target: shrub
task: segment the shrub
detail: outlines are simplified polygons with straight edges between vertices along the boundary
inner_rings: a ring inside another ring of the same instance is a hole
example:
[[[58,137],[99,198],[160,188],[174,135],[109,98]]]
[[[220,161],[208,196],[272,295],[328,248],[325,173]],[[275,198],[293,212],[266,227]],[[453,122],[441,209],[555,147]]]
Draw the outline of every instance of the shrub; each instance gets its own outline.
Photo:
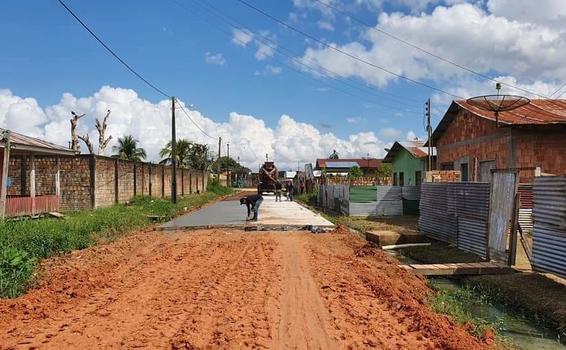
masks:
[[[24,292],[25,290],[31,282],[36,263],[36,259],[32,257],[25,251],[18,249],[6,247],[0,247],[0,298],[12,298]]]

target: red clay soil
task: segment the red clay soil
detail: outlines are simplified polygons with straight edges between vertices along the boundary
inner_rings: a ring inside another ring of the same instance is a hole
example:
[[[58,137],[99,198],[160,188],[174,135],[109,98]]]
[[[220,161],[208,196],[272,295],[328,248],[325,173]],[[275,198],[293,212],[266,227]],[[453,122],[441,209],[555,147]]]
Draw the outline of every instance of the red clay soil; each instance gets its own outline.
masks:
[[[16,300],[0,300],[0,349],[27,348],[70,349],[132,348],[201,349],[269,348],[332,349],[360,348],[411,349],[477,349],[489,346],[470,335],[463,327],[456,326],[446,317],[435,314],[424,304],[429,290],[423,280],[398,267],[395,260],[340,229],[333,233],[313,235],[309,233],[244,233],[240,231],[213,230],[167,233],[154,232],[131,235],[111,244],[76,252],[64,257],[46,260],[40,284],[26,295]]]

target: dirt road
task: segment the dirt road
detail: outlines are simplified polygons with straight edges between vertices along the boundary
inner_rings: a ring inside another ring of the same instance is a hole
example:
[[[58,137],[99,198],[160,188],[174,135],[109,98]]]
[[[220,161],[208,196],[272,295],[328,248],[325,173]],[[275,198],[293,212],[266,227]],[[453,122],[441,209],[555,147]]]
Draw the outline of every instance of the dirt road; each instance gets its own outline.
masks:
[[[89,249],[47,261],[37,287],[18,300],[0,300],[0,348],[96,349],[113,348],[233,349],[237,348],[302,349],[382,348],[391,349],[475,349],[487,346],[471,336],[461,327],[454,326],[446,317],[432,313],[424,304],[428,290],[422,280],[397,267],[397,262],[341,229],[329,234],[291,233],[245,233],[240,231],[210,230],[168,233],[152,232],[133,234],[114,243]]]

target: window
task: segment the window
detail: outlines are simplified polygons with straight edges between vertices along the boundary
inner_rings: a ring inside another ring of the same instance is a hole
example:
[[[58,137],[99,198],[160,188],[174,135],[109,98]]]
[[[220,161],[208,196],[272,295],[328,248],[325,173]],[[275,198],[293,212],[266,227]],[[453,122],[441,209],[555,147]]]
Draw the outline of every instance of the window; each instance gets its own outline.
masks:
[[[400,186],[404,186],[404,174],[403,172],[399,172],[399,181],[398,185]]]
[[[451,162],[447,162],[449,163],[442,163],[440,168],[442,168],[439,170],[454,170],[454,164]]]
[[[415,174],[415,184],[416,186],[420,186],[422,182],[422,172],[420,171],[416,171]]]
[[[469,181],[468,174],[468,163],[461,163],[460,165],[461,177],[461,181],[465,182],[468,181]]]
[[[397,178],[397,173],[393,173],[393,185],[396,186],[397,186],[398,183]]]

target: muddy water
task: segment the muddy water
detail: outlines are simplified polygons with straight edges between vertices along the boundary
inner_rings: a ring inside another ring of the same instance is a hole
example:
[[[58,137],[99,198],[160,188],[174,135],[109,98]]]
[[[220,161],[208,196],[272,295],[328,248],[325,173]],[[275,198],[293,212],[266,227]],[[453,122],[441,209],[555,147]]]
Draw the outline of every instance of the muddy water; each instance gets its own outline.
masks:
[[[560,344],[556,333],[529,321],[516,316],[510,311],[499,305],[481,303],[479,300],[469,311],[474,315],[498,325],[500,335],[508,339],[514,344],[522,349],[529,350],[543,350],[566,349],[566,345]],[[440,278],[435,280],[435,287],[444,290],[453,290],[461,288],[457,281]]]
[[[508,339],[515,345],[521,349],[530,350],[545,350],[566,349],[566,345],[560,344],[557,333],[527,320],[520,318],[513,312],[500,305],[487,304],[481,303],[478,296],[478,302],[469,311],[474,315],[498,325],[500,335]],[[463,287],[455,280],[444,278],[435,278],[435,287],[444,290],[455,290]],[[399,254],[395,251],[387,251],[402,262],[409,264],[418,262],[408,257]]]

